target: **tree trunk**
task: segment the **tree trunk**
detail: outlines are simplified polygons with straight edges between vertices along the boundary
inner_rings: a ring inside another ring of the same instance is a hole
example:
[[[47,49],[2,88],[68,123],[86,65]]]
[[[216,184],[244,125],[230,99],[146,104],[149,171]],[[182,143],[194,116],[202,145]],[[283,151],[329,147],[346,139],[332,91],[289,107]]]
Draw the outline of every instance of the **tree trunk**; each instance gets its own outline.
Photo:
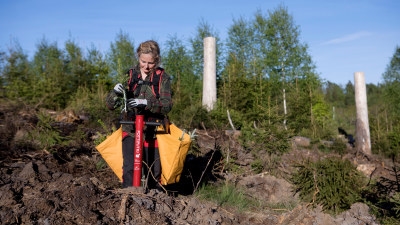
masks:
[[[371,155],[371,150],[370,133],[368,117],[368,109],[367,102],[366,87],[365,80],[363,72],[357,72],[354,74],[355,86],[355,92],[356,114],[357,118],[356,123],[356,145],[357,151],[361,151],[367,155]]]

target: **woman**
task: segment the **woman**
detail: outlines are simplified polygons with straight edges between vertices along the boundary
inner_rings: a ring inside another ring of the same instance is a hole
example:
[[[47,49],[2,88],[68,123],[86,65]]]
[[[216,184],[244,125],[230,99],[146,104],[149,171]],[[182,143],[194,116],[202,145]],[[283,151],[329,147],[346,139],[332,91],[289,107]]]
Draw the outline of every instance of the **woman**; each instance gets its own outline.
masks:
[[[128,71],[129,78],[125,86],[119,83],[114,88],[107,97],[107,105],[109,109],[113,110],[122,104],[119,102],[126,92],[127,110],[122,113],[121,119],[134,121],[137,114],[144,114],[144,121],[163,121],[172,107],[170,81],[170,77],[165,73],[163,68],[159,67],[161,60],[159,45],[154,41],[151,40],[141,43],[137,49],[138,64],[133,68]],[[145,126],[144,135],[143,157],[145,174],[149,174],[148,178],[147,189],[161,188],[159,183],[161,176],[161,166],[156,135],[156,127],[152,126]],[[135,125],[122,125],[123,133],[122,141],[123,163],[122,188],[133,186],[133,167],[134,157],[133,153]]]

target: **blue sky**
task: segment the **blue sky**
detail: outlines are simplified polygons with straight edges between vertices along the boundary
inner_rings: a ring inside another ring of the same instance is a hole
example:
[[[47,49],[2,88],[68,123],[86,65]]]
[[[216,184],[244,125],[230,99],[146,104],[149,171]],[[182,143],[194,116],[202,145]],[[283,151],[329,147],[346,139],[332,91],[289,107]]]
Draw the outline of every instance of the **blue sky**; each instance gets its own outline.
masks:
[[[196,33],[196,28],[202,20],[210,24],[223,40],[227,37],[227,31],[235,19],[243,18],[249,20],[253,19],[256,11],[261,10],[265,15],[283,5],[293,17],[294,23],[299,26],[301,42],[308,45],[308,51],[316,65],[316,70],[322,79],[343,85],[354,80],[354,72],[360,71],[364,72],[366,82],[375,84],[382,83],[382,76],[394,53],[396,46],[400,46],[400,0],[334,0],[330,1],[304,0],[209,0],[198,1],[178,0],[159,1],[97,0],[71,0],[67,1],[53,0],[0,0],[0,50],[6,51],[16,39],[22,48],[31,57],[35,52],[37,43],[44,38],[52,43],[56,42],[60,48],[64,48],[65,41],[73,40],[83,49],[87,49],[93,46],[104,52],[108,51],[111,42],[115,41],[116,35],[121,31],[128,33],[136,45],[142,41],[149,39],[155,39],[163,46],[170,37],[175,35],[180,39],[186,41]]]

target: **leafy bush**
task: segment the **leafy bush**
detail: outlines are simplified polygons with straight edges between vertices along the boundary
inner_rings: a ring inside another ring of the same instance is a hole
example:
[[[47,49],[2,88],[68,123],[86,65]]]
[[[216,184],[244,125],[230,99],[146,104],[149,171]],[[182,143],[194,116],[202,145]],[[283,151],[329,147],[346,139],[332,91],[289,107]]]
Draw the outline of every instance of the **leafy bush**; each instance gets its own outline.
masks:
[[[361,196],[361,188],[363,185],[363,177],[348,160],[342,160],[338,158],[327,158],[316,162],[308,162],[297,166],[298,170],[292,174],[290,181],[294,184],[295,192],[299,193],[300,199],[314,206],[319,205],[323,206],[324,210],[336,214],[349,209],[352,204],[360,200]]]

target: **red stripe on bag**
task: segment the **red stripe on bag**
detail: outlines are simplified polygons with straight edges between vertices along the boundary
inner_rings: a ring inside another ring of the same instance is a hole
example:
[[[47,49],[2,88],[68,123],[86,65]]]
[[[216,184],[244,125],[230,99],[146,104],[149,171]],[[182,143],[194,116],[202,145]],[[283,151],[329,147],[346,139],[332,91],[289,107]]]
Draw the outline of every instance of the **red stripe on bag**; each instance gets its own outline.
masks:
[[[128,132],[124,131],[122,133],[122,139],[123,139],[128,136]]]
[[[152,148],[158,148],[158,141],[156,140],[151,140],[149,141],[145,140],[144,143],[144,147],[149,148],[149,147]]]

